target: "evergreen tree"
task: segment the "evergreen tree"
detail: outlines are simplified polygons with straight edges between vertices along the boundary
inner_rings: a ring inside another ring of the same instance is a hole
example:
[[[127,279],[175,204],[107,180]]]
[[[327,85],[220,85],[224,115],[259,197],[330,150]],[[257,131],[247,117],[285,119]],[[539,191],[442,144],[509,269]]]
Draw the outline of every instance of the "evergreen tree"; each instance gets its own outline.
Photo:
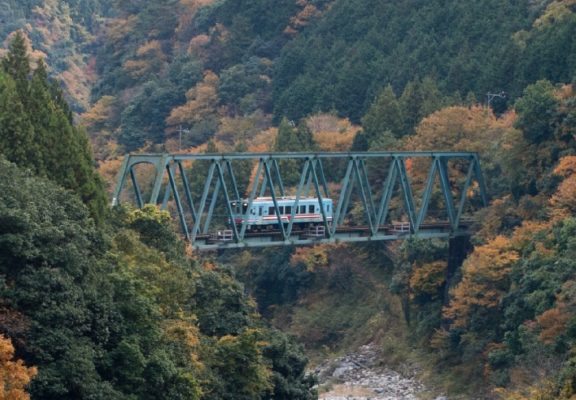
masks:
[[[17,89],[20,95],[24,97],[27,95],[28,87],[28,79],[31,72],[30,63],[30,59],[28,55],[24,36],[22,32],[18,31],[9,46],[9,51],[5,58],[2,61],[3,69],[15,80]]]
[[[516,102],[516,109],[518,116],[515,126],[523,131],[524,138],[529,142],[537,144],[548,139],[552,138],[554,131],[553,123],[558,112],[559,102],[554,96],[554,86],[548,81],[543,80],[529,86],[525,89],[523,97]]]
[[[436,111],[442,107],[442,99],[441,94],[436,84],[433,79],[426,77],[422,81],[418,80],[408,82],[400,98],[400,103],[404,119],[404,134],[412,134],[418,123],[425,117]]]
[[[93,167],[89,143],[85,134],[73,126],[70,109],[64,100],[63,92],[49,79],[44,61],[40,60],[31,77],[28,57],[23,36],[18,33],[10,46],[10,51],[2,63],[8,75],[0,80],[0,106],[6,113],[0,120],[0,152],[4,153],[8,159],[56,182],[65,188],[75,191],[89,207],[96,221],[101,222],[106,212],[107,203],[102,182]],[[9,75],[15,81],[12,85]]]
[[[16,86],[12,78],[6,75],[0,71],[0,154],[2,154],[10,161],[27,167],[36,170],[35,166],[38,161],[38,153],[34,151],[34,132],[28,116],[24,111],[23,105],[17,93]]]
[[[386,135],[386,141],[392,143],[394,139],[402,137],[404,128],[402,114],[399,103],[391,85],[387,85],[382,91],[372,105],[362,120],[363,130],[367,140],[370,145],[375,141],[379,141]]]

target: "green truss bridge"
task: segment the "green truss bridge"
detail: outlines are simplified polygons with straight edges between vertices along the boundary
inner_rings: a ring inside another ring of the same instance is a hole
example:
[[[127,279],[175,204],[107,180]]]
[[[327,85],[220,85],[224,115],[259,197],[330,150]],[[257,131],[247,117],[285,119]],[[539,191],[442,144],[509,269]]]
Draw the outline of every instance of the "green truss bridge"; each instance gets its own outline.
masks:
[[[184,236],[197,250],[345,242],[359,242],[413,238],[455,238],[469,235],[474,212],[487,205],[487,196],[478,155],[470,152],[363,152],[329,153],[311,153],[158,154],[133,154],[125,156],[111,204],[132,203],[139,207],[149,204],[156,204],[169,211],[178,220]]]

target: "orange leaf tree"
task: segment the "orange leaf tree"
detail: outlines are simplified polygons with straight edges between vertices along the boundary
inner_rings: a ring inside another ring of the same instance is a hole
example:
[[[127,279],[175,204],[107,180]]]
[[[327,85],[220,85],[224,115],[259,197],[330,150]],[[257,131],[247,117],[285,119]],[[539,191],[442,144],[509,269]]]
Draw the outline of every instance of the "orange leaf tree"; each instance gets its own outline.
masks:
[[[14,354],[14,348],[10,339],[5,337],[4,335],[0,335],[0,377],[2,384],[2,389],[0,393],[0,398],[4,400],[25,400],[31,398],[26,391],[26,387],[37,373],[37,367],[26,367],[21,360],[13,360]]]

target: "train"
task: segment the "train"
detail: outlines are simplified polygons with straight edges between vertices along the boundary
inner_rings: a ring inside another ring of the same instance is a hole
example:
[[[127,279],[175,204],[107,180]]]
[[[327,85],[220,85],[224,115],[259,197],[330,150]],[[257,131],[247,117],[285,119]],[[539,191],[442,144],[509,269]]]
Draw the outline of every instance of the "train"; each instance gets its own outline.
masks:
[[[245,222],[248,231],[270,230],[278,228],[278,218],[272,197],[258,197],[253,200],[249,211],[248,208],[248,200],[234,201],[230,203],[232,210],[232,220],[237,226],[241,226]],[[320,206],[320,200],[316,197],[301,197],[296,207],[296,196],[277,197],[277,202],[281,219],[283,223],[288,224],[294,211],[294,227],[303,228],[316,226],[323,223],[323,218]],[[333,201],[329,197],[321,200],[327,222],[331,222],[333,218]]]

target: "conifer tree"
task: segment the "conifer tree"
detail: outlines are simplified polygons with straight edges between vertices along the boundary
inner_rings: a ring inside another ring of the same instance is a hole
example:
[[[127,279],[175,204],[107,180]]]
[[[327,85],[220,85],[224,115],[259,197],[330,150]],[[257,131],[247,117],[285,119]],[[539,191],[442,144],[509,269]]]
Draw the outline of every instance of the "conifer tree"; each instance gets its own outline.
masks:
[[[30,61],[27,51],[25,39],[21,31],[18,31],[9,46],[9,51],[5,58],[2,61],[2,68],[15,80],[18,92],[22,96],[26,96],[28,89],[28,79],[31,72]]]
[[[384,88],[363,118],[362,122],[364,134],[370,146],[376,141],[390,144],[394,143],[394,139],[402,137],[404,132],[402,112],[398,101],[390,84]]]
[[[33,146],[33,128],[28,116],[25,112],[21,101],[17,93],[15,83],[12,78],[6,75],[0,71],[0,154],[2,154],[10,161],[22,165],[35,170],[33,162],[35,158]]]
[[[314,139],[311,131],[303,119],[296,128],[293,123],[284,118],[279,125],[278,132],[274,148],[275,151],[286,152],[298,152],[311,151],[315,149]],[[295,160],[280,160],[279,167],[285,184],[290,186],[298,183],[302,166],[302,162]]]
[[[403,112],[404,122],[404,128],[405,134],[412,134],[418,123],[425,117],[438,110],[442,105],[441,95],[437,86],[433,79],[426,77],[422,81],[418,80],[409,82],[405,87],[400,100],[400,105]]]
[[[0,80],[0,110],[4,111],[0,117],[0,152],[4,153],[8,159],[56,182],[65,188],[75,191],[89,208],[96,221],[102,221],[106,208],[106,198],[101,180],[92,166],[92,157],[87,136],[72,125],[72,115],[60,89],[49,79],[46,66],[42,60],[38,61],[37,67],[29,78],[30,70],[29,61],[23,36],[18,33],[10,46],[10,51],[2,63],[7,76]]]

